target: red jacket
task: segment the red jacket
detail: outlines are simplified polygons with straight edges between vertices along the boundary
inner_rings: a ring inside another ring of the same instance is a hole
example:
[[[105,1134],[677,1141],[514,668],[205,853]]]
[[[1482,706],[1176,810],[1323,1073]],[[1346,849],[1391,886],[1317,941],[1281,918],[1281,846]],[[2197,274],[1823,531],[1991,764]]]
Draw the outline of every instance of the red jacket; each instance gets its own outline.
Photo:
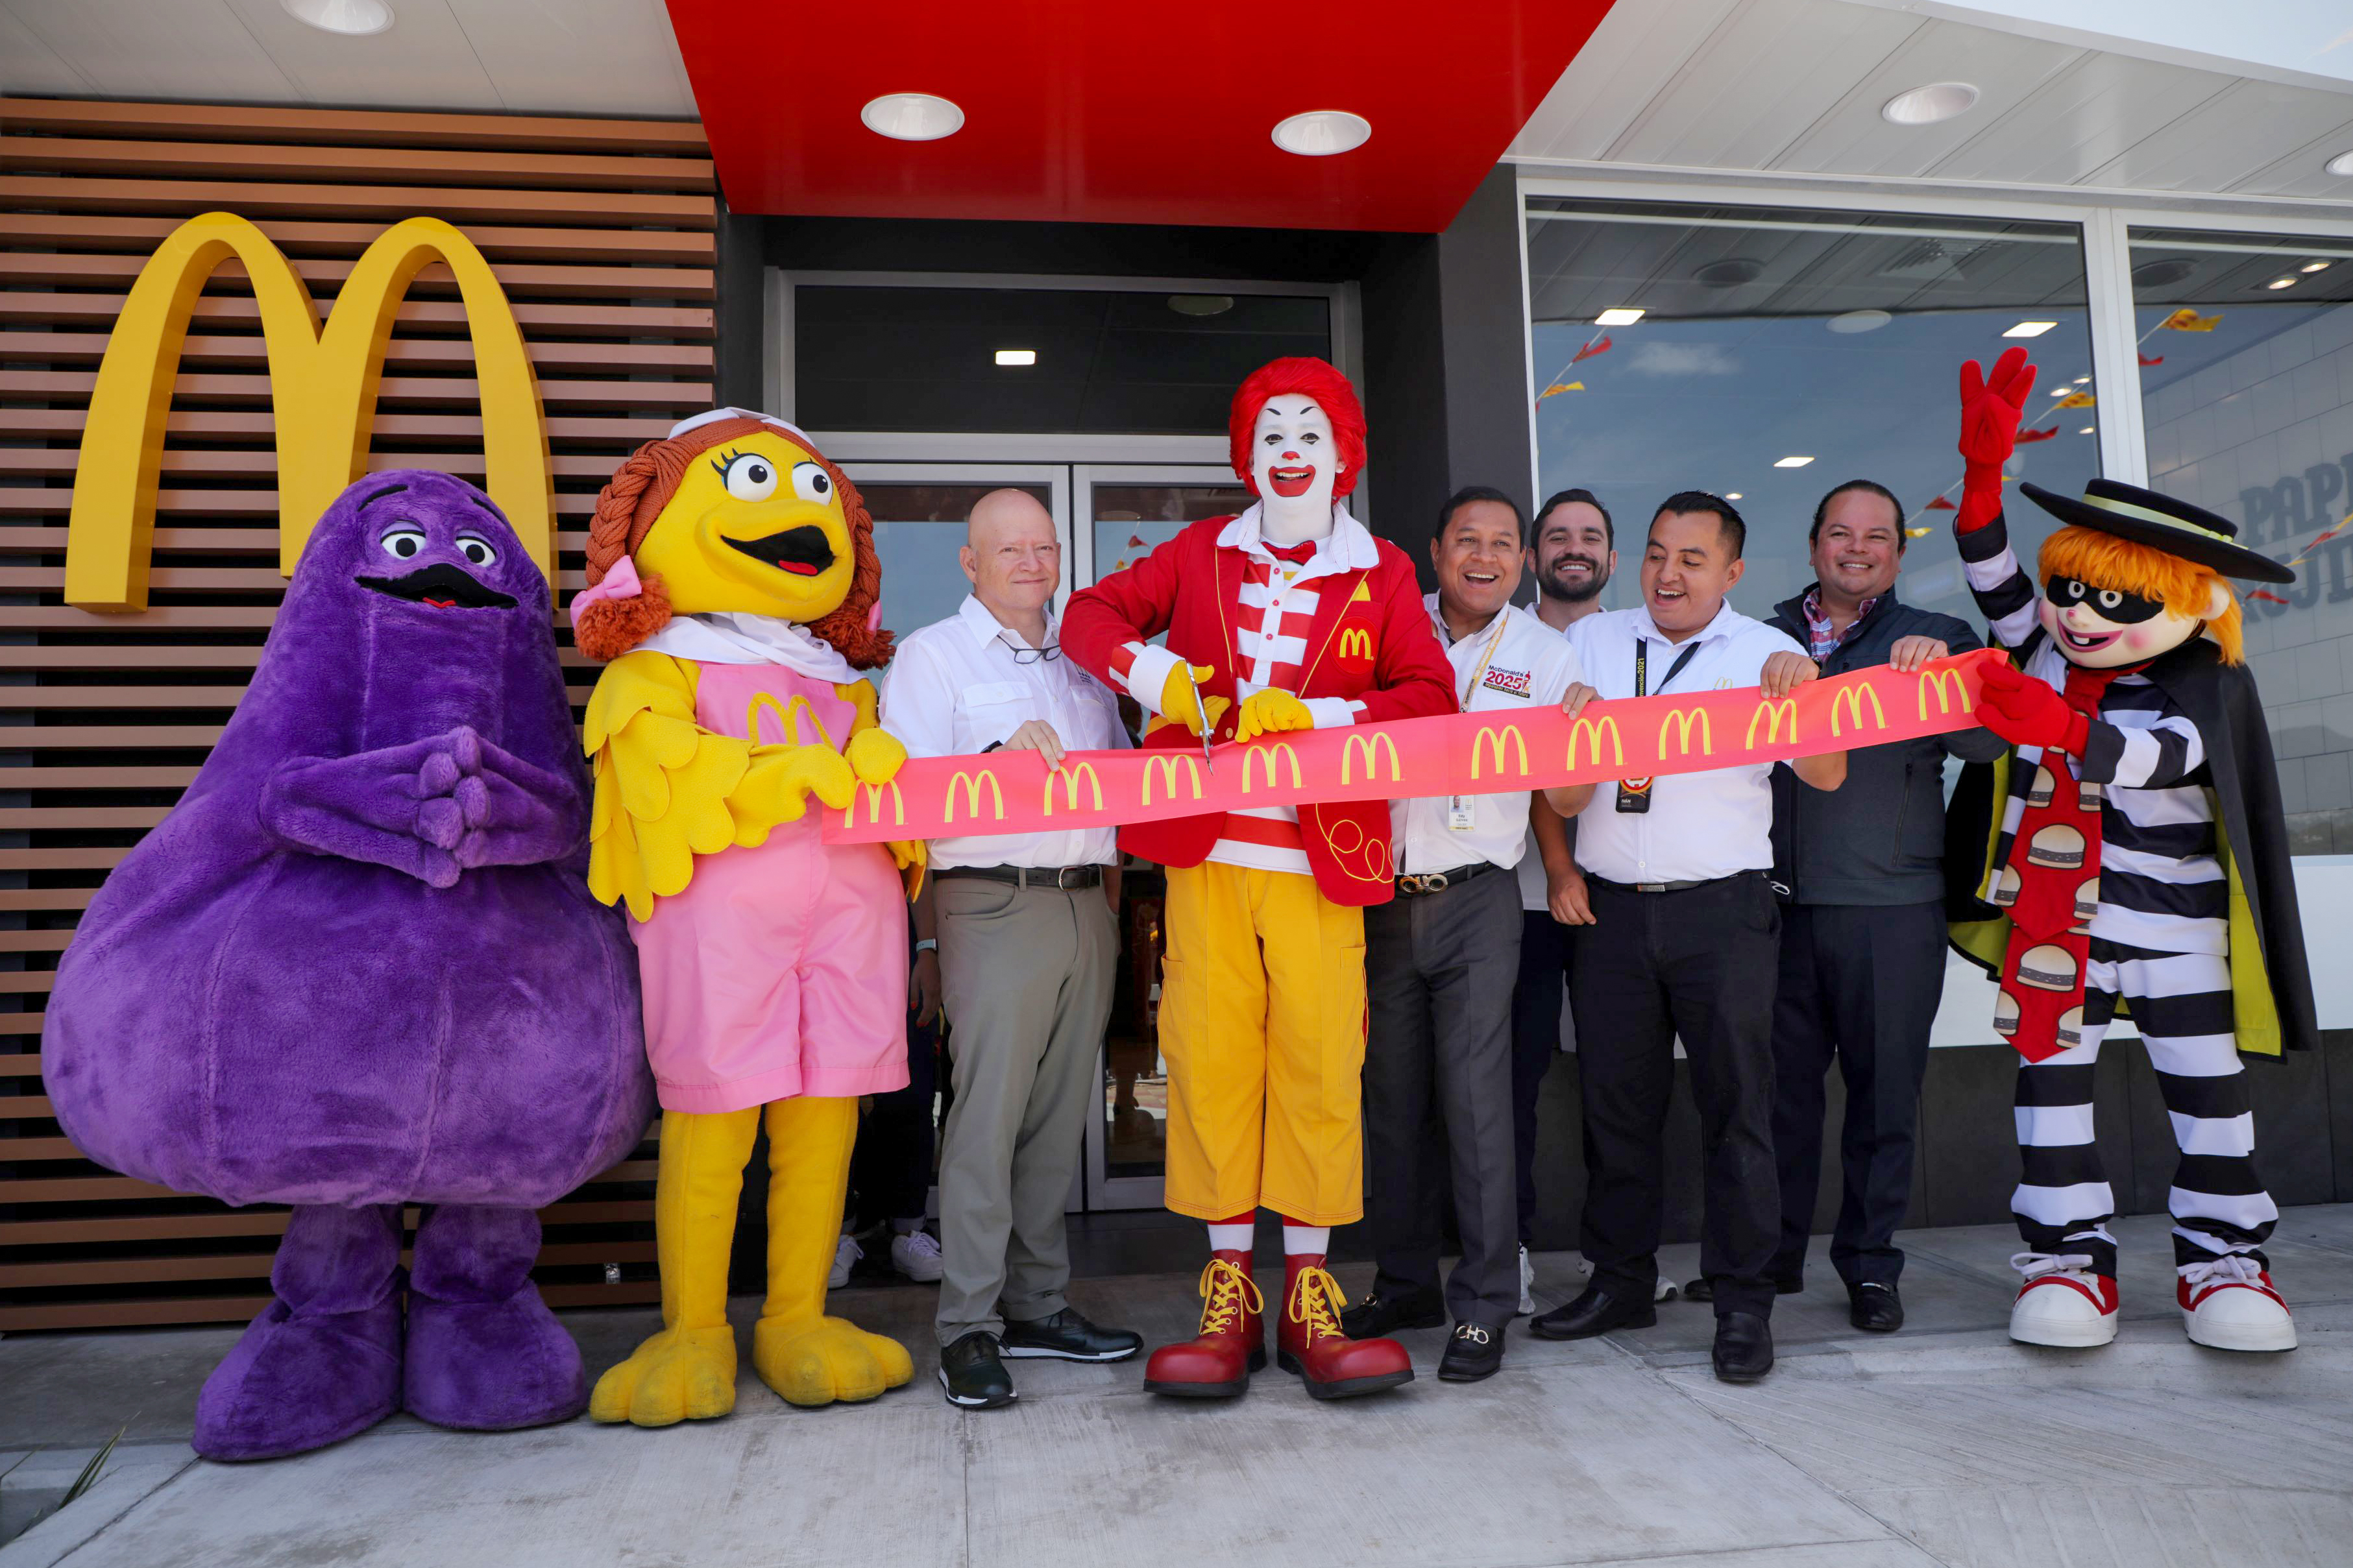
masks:
[[[1240,549],[1218,547],[1218,537],[1234,519],[1220,517],[1195,522],[1141,561],[1072,595],[1060,626],[1060,646],[1081,667],[1117,688],[1124,686],[1113,673],[1121,648],[1166,631],[1169,652],[1215,672],[1201,682],[1203,695],[1229,700],[1212,739],[1230,741],[1238,714],[1235,626],[1247,556]],[[1310,626],[1302,699],[1341,698],[1364,703],[1363,722],[1453,712],[1456,707],[1452,669],[1434,634],[1409,558],[1391,543],[1377,540],[1377,564],[1318,579],[1318,607]],[[1363,801],[1300,806],[1303,841],[1320,892],[1337,904],[1358,906],[1384,903],[1392,896],[1394,869],[1388,802]],[[1165,865],[1187,868],[1202,863],[1224,829],[1224,812],[1125,826],[1119,836],[1124,850]],[[1198,746],[1200,742],[1181,725],[1156,721],[1146,727],[1145,747]]]

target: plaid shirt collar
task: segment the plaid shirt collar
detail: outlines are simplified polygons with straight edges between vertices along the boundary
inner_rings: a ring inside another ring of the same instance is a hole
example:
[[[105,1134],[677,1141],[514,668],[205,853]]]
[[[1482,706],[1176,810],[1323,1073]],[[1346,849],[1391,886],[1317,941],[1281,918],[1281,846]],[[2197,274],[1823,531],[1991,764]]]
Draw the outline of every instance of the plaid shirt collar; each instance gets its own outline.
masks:
[[[1820,607],[1819,584],[1807,591],[1801,605],[1807,626],[1810,657],[1818,661],[1828,656],[1852,637],[1880,601],[1880,596],[1874,596],[1862,601],[1852,620],[1842,634],[1837,631]]]

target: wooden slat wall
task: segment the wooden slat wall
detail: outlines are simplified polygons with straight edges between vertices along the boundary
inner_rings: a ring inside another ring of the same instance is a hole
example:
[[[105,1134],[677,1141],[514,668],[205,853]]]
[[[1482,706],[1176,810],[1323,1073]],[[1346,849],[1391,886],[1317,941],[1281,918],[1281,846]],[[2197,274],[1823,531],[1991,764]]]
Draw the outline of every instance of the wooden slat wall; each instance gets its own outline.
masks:
[[[561,588],[579,588],[585,522],[601,481],[633,446],[713,402],[716,196],[701,128],[670,122],[0,100],[0,1331],[241,1320],[262,1306],[282,1211],[230,1209],[115,1174],[79,1158],[50,1116],[39,1076],[39,1027],[53,970],[92,890],[186,784],[240,696],[280,596],[269,385],[253,300],[234,262],[215,277],[193,322],[165,446],[151,610],[134,618],[88,614],[61,604],[64,536],[82,416],[111,324],[147,254],[182,218],[215,208],[250,217],[290,257],[324,309],[361,250],[392,222],[419,214],[444,216],[466,231],[501,276],[534,358],[556,458]],[[471,347],[446,267],[423,272],[398,318],[375,428],[374,464],[483,475]],[[540,1279],[556,1304],[652,1300],[651,1145],[549,1210]],[[576,706],[590,680],[559,623]]]

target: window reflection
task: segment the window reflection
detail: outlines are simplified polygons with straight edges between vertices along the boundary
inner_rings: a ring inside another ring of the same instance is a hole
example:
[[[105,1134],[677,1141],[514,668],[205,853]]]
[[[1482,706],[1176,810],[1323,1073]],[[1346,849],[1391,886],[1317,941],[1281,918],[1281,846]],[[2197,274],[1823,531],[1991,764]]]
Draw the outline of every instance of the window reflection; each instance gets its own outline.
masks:
[[[2097,409],[2080,235],[2073,225],[1759,208],[1601,203],[1530,197],[1526,220],[1540,492],[1584,486],[1599,494],[1619,521],[1621,569],[1602,600],[1610,608],[1637,603],[1639,540],[1659,500],[1690,487],[1732,496],[1750,523],[1746,574],[1735,606],[1758,617],[1811,582],[1806,539],[1815,502],[1845,479],[1873,479],[1899,496],[1911,533],[1899,592],[1908,601],[1976,620],[1948,531],[1962,470],[1956,449],[1958,365],[2025,341],[2042,372],[2010,473],[2068,492],[2097,474]],[[2022,553],[2037,548],[2051,521],[2031,504],[2008,514]]]

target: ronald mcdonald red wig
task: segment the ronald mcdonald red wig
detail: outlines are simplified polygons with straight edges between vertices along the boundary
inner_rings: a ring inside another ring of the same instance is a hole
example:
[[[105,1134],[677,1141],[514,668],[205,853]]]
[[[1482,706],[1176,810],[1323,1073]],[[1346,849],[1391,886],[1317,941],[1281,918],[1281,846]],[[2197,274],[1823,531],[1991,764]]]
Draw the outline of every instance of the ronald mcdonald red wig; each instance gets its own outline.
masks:
[[[1240,386],[1232,402],[1229,424],[1231,466],[1252,494],[1258,493],[1250,458],[1250,439],[1257,416],[1271,397],[1302,395],[1314,400],[1331,421],[1339,453],[1333,494],[1338,499],[1352,492],[1366,460],[1366,424],[1361,405],[1348,379],[1329,363],[1314,357],[1290,357],[1272,361],[1250,374]]]

